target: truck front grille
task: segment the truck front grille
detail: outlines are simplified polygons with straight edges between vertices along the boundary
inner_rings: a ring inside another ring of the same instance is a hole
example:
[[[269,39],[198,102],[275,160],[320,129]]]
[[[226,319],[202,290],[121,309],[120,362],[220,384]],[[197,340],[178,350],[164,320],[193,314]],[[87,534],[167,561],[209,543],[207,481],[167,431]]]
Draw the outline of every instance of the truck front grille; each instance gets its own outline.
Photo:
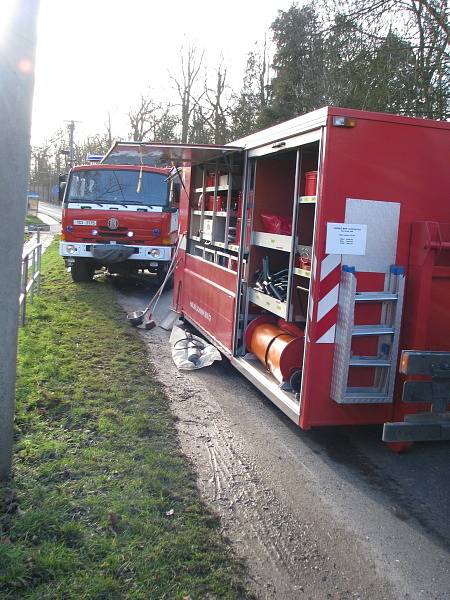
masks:
[[[128,229],[129,228],[123,228],[119,227],[118,229],[114,230],[112,230],[106,227],[102,226],[98,227],[98,235],[99,237],[118,238],[122,238],[127,237]]]

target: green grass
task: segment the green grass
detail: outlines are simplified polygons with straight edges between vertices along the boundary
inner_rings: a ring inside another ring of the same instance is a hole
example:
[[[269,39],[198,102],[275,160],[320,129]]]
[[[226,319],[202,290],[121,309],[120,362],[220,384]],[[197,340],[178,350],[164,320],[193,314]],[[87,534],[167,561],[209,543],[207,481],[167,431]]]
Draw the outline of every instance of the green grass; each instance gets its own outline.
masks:
[[[174,424],[164,392],[155,382],[148,366],[145,347],[135,331],[126,324],[108,283],[100,279],[91,284],[71,284],[54,244],[45,255],[43,291],[28,311],[29,320],[20,333],[19,347],[14,478],[0,489],[0,599],[69,600],[126,599],[239,598],[248,597],[241,583],[243,572],[218,532],[216,519],[200,501],[190,466],[180,451]]]
[[[43,221],[37,217],[31,214],[27,214],[26,216],[25,225],[44,225]]]

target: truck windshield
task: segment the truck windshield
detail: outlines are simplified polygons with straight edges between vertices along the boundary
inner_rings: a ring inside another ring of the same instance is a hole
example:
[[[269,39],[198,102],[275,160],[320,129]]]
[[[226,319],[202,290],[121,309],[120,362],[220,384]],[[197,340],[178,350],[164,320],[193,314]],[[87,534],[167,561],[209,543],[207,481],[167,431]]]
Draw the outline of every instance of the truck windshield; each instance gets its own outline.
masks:
[[[137,170],[90,169],[88,170],[78,170],[72,173],[69,184],[69,189],[65,201],[76,201],[111,204],[137,204],[151,206],[165,206],[168,202],[168,188],[167,179],[164,174],[148,172]]]

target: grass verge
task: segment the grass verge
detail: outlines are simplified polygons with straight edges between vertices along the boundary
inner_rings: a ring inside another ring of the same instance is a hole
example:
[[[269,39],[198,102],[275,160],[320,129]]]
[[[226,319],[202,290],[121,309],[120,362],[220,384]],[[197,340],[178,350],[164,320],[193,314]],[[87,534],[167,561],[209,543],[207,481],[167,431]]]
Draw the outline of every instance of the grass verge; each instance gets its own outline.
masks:
[[[35,216],[31,214],[27,213],[25,223],[25,225],[44,225],[43,221],[36,216]]]
[[[235,562],[217,529],[217,522],[200,501],[191,469],[180,451],[166,397],[149,372],[144,346],[135,331],[128,326],[114,300],[110,286],[104,281],[77,285],[70,282],[54,244],[44,256],[44,280],[41,294],[30,308],[28,325],[20,332],[18,370],[16,432],[17,436],[13,480],[1,488],[0,519],[0,598],[68,600],[215,598],[241,598],[247,596],[241,584],[242,568]]]

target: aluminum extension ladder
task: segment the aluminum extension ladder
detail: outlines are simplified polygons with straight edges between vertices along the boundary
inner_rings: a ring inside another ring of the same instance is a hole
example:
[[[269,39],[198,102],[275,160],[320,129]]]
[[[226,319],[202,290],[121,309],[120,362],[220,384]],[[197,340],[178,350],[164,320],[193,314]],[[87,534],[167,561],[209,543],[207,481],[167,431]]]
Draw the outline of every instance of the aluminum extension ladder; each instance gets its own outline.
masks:
[[[331,390],[331,399],[340,404],[391,403],[393,399],[403,302],[405,281],[404,268],[395,265],[391,266],[386,278],[385,291],[375,292],[356,292],[357,281],[354,268],[343,265],[339,296],[339,306],[336,330]],[[382,303],[381,323],[364,325],[354,325],[355,304],[361,302]],[[352,339],[357,336],[375,336],[379,338],[377,356],[354,356],[351,351]],[[375,368],[374,385],[369,387],[348,387],[349,369],[368,367]]]

